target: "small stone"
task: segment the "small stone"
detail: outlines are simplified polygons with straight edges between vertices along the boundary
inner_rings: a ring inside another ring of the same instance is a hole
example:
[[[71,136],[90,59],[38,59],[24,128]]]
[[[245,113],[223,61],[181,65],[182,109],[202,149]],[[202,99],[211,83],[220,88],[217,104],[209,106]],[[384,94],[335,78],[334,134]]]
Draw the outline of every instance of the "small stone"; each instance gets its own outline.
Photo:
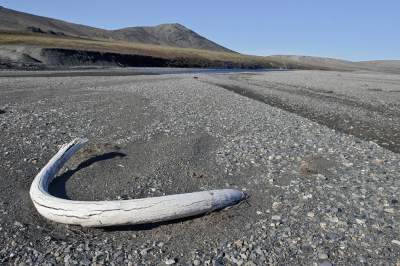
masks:
[[[17,221],[16,222],[15,220],[14,225],[18,227],[23,227],[23,224]]]
[[[65,264],[69,264],[70,260],[70,256],[68,253],[64,258],[64,262]]]
[[[400,241],[398,240],[393,240],[390,242],[396,245],[400,246]]]
[[[80,265],[86,265],[84,266],[89,265],[91,264],[90,260],[89,260],[86,258],[84,258],[84,259],[80,261]]]
[[[353,166],[353,163],[348,162],[344,162],[343,164],[345,167],[349,167]]]
[[[332,266],[332,263],[328,261],[324,261],[320,263],[319,266]]]
[[[328,259],[328,255],[324,253],[320,253],[319,252],[318,257],[320,260],[324,260]]]
[[[359,262],[364,264],[365,262],[366,264],[367,260],[364,256],[359,256],[358,258]]]
[[[200,261],[196,259],[196,260],[193,261],[193,265],[196,266],[198,266],[202,263]]]
[[[357,217],[355,220],[357,224],[361,225],[365,224],[365,221],[361,219],[357,219]]]
[[[148,248],[141,250],[140,253],[142,256],[148,255],[147,254],[150,249],[151,248]]]
[[[313,197],[312,194],[305,194],[307,195],[303,195],[303,199],[308,200],[306,199],[311,199]]]
[[[316,215],[312,212],[308,212],[307,215],[308,217],[312,218]]]
[[[259,247],[258,246],[255,250],[255,253],[259,255],[263,255],[263,250]]]
[[[384,160],[380,159],[376,159],[372,161],[373,164],[378,165],[383,165],[384,164]]]
[[[281,220],[281,216],[279,215],[274,215],[270,218],[275,221],[280,221]]]
[[[387,213],[391,213],[392,214],[396,211],[392,208],[388,208],[386,209],[383,210]]]
[[[273,202],[272,207],[274,209],[276,209],[280,207],[281,206],[281,202]]]
[[[243,244],[243,240],[238,240],[234,242],[234,245],[238,248],[242,248]]]
[[[256,214],[259,215],[263,214],[264,213],[260,211],[256,211]]]
[[[333,223],[338,223],[339,221],[339,219],[335,216],[330,216],[329,215],[328,220]]]
[[[299,170],[302,175],[311,175],[316,174],[318,173],[313,165],[308,161],[301,161],[300,164]]]
[[[176,261],[173,257],[173,259],[169,259],[165,260],[165,264],[168,265],[172,265],[176,263]]]

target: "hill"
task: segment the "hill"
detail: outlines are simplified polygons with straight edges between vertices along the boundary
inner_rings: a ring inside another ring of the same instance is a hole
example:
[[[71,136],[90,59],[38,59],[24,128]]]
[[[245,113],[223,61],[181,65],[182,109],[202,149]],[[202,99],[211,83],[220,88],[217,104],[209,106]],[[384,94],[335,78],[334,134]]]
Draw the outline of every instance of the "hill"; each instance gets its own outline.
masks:
[[[310,56],[296,55],[276,55],[274,57],[288,60],[302,64],[305,64],[321,68],[331,68],[345,70],[352,70],[358,67],[355,63],[350,61],[338,59],[321,57]]]
[[[53,68],[65,68],[77,66],[94,66],[147,67],[187,67],[210,68],[277,68],[300,69],[311,69],[307,65],[295,63],[289,60],[270,57],[250,56],[237,53],[212,51],[201,49],[183,48],[150,44],[146,44],[118,41],[97,40],[58,36],[31,34],[0,33],[0,68],[34,69]]]
[[[358,65],[369,68],[373,68],[382,70],[386,72],[396,73],[400,73],[400,60],[373,60],[371,61],[364,61],[358,62]]]
[[[152,27],[132,27],[114,30],[108,30],[72,23],[46,17],[38,16],[5,8],[0,6],[0,31],[4,32],[23,33],[33,33],[45,35],[77,37],[95,39],[101,39],[122,41],[149,44],[154,44],[171,46],[185,48],[203,49],[215,51],[232,52],[232,51],[207,39],[182,25],[176,23],[170,24],[163,24]]]
[[[297,64],[306,66],[310,68],[351,71],[357,70],[376,71],[391,73],[400,73],[400,60],[385,60],[363,61],[352,61],[330,58],[318,57],[312,56],[290,55],[276,55],[271,58],[286,60],[293,64]]]
[[[237,53],[216,43],[177,23],[160,25],[152,27],[131,27],[114,30],[107,30],[68,22],[56,19],[34,15],[0,7],[0,68],[36,69],[51,68],[65,68],[79,66],[91,67],[96,66],[114,66],[127,67],[131,66],[154,67],[189,67],[212,68],[269,68],[339,70],[343,71],[364,70],[369,70],[400,73],[400,61],[384,61],[354,62],[330,58],[291,55],[261,56],[251,56]]]

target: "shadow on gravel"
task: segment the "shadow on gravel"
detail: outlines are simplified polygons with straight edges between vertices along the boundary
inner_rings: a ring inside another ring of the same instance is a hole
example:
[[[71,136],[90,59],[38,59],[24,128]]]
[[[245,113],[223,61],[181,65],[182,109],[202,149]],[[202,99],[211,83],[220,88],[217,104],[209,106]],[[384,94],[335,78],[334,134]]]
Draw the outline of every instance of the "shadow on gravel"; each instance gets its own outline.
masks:
[[[72,175],[73,175],[77,172],[97,162],[112,159],[117,157],[122,158],[128,155],[124,154],[126,153],[116,152],[110,152],[92,157],[85,161],[84,161],[78,165],[75,169],[67,171],[53,180],[49,187],[49,191],[51,195],[61,198],[66,199],[71,199],[67,196],[66,189],[66,183]]]
[[[0,114],[5,114],[7,112],[5,110],[1,109],[0,110]]]

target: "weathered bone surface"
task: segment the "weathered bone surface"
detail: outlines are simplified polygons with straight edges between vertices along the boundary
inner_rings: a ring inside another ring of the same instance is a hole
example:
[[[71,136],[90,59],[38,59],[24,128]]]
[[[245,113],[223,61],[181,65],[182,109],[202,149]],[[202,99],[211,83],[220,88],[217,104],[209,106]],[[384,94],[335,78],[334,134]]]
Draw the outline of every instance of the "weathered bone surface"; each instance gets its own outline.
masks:
[[[48,193],[48,189],[49,185],[57,173],[73,154],[87,142],[87,139],[76,139],[71,142],[62,146],[55,156],[47,163],[34,179],[30,189],[30,196],[36,208],[41,215],[50,220],[61,223],[93,227],[120,225],[152,223],[177,219],[201,214],[233,205],[241,201],[246,196],[241,191],[230,189],[215,190],[148,198],[130,200],[112,201],[77,201],[58,198],[53,196]]]

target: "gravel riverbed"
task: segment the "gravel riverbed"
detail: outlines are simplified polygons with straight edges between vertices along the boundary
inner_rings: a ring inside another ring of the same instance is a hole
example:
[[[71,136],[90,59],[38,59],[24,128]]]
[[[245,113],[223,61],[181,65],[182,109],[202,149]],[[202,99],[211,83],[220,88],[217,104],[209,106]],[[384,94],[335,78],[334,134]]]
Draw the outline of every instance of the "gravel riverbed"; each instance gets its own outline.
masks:
[[[399,201],[400,75],[311,71],[220,74],[187,74],[154,76],[38,77],[0,77],[0,264],[137,265],[361,265],[394,265],[400,263]],[[88,137],[91,143],[77,154],[51,185],[51,192],[60,197],[83,200],[127,199],[222,188],[238,188],[251,195],[248,200],[229,209],[194,218],[158,224],[105,228],[84,228],[53,223],[45,220],[34,209],[28,193],[31,182],[39,170],[58,149],[59,145],[68,142],[75,137]]]

